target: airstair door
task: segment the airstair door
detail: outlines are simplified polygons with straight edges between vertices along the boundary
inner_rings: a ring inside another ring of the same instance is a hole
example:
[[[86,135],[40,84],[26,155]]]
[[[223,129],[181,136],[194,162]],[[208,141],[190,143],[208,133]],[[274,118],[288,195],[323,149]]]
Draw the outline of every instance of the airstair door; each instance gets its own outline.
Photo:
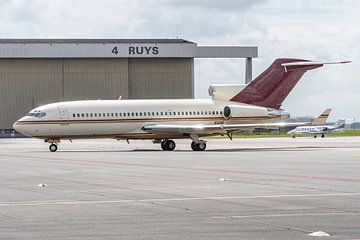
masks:
[[[69,123],[69,117],[67,108],[63,106],[61,106],[59,107],[60,123],[62,125],[68,125]]]

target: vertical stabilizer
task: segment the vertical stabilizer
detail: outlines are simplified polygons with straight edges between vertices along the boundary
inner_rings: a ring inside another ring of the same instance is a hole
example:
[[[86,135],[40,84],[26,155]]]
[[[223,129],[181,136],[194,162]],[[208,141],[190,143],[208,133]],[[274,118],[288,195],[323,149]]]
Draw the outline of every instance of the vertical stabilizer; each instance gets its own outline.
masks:
[[[243,90],[230,100],[233,101],[272,108],[279,109],[282,103],[306,71],[309,70],[321,67],[325,63],[319,63],[301,59],[280,58],[275,60],[269,68],[267,69],[254,80]]]
[[[330,113],[332,109],[326,109],[320,116],[312,121],[312,125],[325,125]]]

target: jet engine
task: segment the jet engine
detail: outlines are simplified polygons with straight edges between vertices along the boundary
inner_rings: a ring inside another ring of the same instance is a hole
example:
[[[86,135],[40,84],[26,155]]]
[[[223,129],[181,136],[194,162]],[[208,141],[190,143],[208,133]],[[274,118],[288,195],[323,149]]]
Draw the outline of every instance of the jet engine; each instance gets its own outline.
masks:
[[[236,117],[264,117],[268,116],[268,112],[266,108],[259,107],[255,106],[249,106],[243,105],[245,106],[233,105],[229,105],[224,107],[223,114],[225,119],[230,119]]]

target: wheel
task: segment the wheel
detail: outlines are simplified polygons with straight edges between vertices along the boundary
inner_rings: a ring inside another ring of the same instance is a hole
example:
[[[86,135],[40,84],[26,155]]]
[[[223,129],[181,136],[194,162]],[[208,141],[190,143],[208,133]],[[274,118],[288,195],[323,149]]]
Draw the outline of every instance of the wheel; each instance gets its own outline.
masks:
[[[58,147],[57,146],[56,144],[52,144],[49,146],[49,150],[52,152],[56,152]]]
[[[172,140],[167,140],[166,144],[168,152],[169,151],[173,151],[175,149],[176,145],[174,141]]]
[[[314,138],[317,138],[316,134],[315,136],[314,134]]]
[[[322,133],[321,138],[324,138],[324,134],[323,135]]]
[[[172,140],[163,140],[161,143],[161,148],[165,151],[173,151],[175,149],[176,145],[174,141]]]
[[[191,147],[193,151],[204,151],[206,148],[206,144],[205,142],[195,143],[194,140],[191,144]]]
[[[293,135],[292,138],[295,138],[297,136]]]
[[[162,150],[166,151],[167,149],[167,147],[166,142],[168,141],[164,140],[162,141],[161,142],[161,146]]]

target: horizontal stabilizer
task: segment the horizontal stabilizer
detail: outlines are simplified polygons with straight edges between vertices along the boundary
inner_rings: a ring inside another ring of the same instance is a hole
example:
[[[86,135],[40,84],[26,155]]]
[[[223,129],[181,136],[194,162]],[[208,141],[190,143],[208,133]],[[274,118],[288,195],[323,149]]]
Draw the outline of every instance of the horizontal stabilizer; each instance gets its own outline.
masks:
[[[302,61],[298,62],[292,62],[280,64],[284,67],[285,71],[286,72],[290,70],[295,70],[293,69],[300,70],[309,70],[320,67],[324,65],[337,64],[342,64],[351,63],[351,61],[347,61],[331,62],[324,62],[306,61]]]

